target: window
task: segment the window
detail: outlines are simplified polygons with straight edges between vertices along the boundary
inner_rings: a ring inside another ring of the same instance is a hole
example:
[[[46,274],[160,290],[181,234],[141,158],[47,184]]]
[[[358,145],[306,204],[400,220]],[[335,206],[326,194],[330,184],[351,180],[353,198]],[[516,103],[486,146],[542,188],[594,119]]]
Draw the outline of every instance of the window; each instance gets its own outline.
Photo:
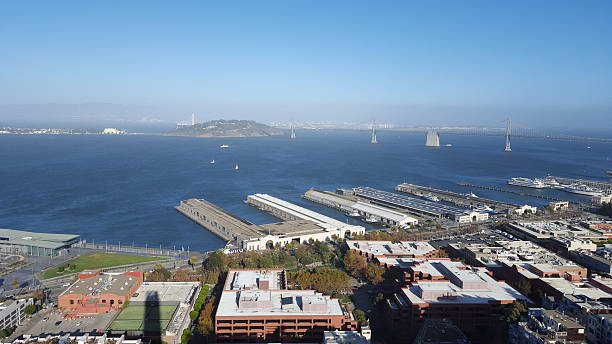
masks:
[[[123,304],[123,301],[122,300],[118,300],[118,304]]]
[[[103,298],[102,303],[106,303],[106,300],[104,299]]]
[[[70,300],[70,304],[74,304],[74,300]]]

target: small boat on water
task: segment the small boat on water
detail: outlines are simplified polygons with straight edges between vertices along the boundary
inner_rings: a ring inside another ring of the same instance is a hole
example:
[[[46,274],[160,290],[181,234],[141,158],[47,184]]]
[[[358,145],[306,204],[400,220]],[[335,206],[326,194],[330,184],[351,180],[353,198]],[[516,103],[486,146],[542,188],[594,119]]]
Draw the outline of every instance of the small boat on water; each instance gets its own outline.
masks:
[[[239,170],[239,167],[237,163],[234,168],[234,170]]]
[[[219,147],[221,148],[228,148],[231,146],[224,144]]]
[[[213,160],[210,161],[210,164],[214,164],[215,162],[214,158]]]
[[[571,185],[563,189],[566,191],[572,193],[588,196],[599,196],[603,194],[604,193],[600,190],[589,187],[585,185],[578,185],[574,184],[576,185]]]
[[[366,217],[365,220],[365,222],[372,224],[375,224],[379,222],[379,220],[374,217]]]
[[[358,211],[354,210],[354,211],[346,213],[346,216],[350,217],[354,217],[357,218],[361,216]]]

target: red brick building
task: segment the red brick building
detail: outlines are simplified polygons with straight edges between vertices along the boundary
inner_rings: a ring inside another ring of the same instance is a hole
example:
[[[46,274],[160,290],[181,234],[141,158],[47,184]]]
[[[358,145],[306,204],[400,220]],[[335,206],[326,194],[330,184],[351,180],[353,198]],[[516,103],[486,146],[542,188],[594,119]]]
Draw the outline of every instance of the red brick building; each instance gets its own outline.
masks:
[[[107,273],[93,272],[95,273],[84,273],[80,275],[78,280],[58,297],[58,307],[66,316],[97,313],[106,313],[112,310],[116,310],[121,309],[144,281],[143,272]]]
[[[391,337],[393,343],[409,343],[417,334],[427,319],[449,320],[463,331],[473,343],[487,343],[500,342],[505,324],[501,318],[506,310],[515,300],[527,300],[524,296],[503,282],[496,281],[485,268],[470,267],[447,259],[436,259],[422,262],[411,268],[410,284],[385,302],[385,309],[387,332]]]
[[[337,300],[311,290],[286,290],[285,270],[279,269],[270,270],[230,270],[218,305],[215,317],[215,329],[217,340],[223,342],[322,342],[324,331],[343,330],[357,330],[358,324]]]

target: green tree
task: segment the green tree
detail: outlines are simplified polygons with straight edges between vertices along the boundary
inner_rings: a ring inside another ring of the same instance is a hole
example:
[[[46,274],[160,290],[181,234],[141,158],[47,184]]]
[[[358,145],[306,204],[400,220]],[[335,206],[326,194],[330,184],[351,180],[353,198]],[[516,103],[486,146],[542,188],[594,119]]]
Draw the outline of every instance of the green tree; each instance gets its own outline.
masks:
[[[378,293],[372,298],[372,302],[375,306],[376,305],[380,302],[384,300],[384,295],[382,293]]]
[[[29,305],[24,308],[24,313],[31,315],[37,312],[38,310],[37,306],[33,305]]]
[[[192,333],[190,329],[185,329],[182,334],[181,337],[181,343],[183,344],[187,344],[191,338],[192,337]]]
[[[357,320],[360,326],[366,326],[368,325],[368,321],[366,315],[364,311],[357,309],[353,311],[353,313],[355,320]]]
[[[226,267],[227,263],[227,257],[223,251],[219,250],[217,250],[212,253],[209,256],[204,263],[204,265],[206,269],[223,271]]]
[[[0,338],[5,338],[9,336],[10,336],[10,332],[6,328],[1,330],[0,331]]]
[[[505,312],[504,316],[504,320],[509,324],[518,322],[523,314],[527,313],[527,308],[524,303],[525,302],[519,301],[514,301],[511,307]]]
[[[10,285],[14,288],[17,288],[22,284],[16,280],[13,280]]]

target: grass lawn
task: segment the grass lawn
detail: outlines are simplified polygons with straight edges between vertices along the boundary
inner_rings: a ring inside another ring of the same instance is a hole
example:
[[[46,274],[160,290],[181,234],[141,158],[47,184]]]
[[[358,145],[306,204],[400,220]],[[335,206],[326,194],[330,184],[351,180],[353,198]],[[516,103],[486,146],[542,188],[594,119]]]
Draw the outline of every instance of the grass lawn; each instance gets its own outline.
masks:
[[[41,274],[42,279],[46,279],[86,270],[92,270],[130,264],[169,259],[164,257],[136,256],[118,254],[104,253],[95,253],[97,254],[92,254],[81,256],[70,261],[66,264],[76,265],[76,269],[60,271],[58,266],[44,271]]]

